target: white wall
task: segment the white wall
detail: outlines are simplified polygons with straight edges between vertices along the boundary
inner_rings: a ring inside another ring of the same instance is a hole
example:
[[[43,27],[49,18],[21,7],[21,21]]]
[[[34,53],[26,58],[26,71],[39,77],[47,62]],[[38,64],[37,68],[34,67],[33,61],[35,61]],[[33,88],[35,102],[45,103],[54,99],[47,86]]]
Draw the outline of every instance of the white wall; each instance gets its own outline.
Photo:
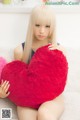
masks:
[[[12,13],[14,14],[9,13],[11,14],[5,13],[4,14],[0,14],[0,47],[13,47],[24,41],[26,37],[27,28],[29,15],[27,14],[28,15],[24,14],[18,14]]]
[[[0,48],[2,47],[6,48],[4,47],[15,47],[20,43],[24,41],[25,41],[27,29],[28,21],[29,17],[29,13],[0,13]],[[61,44],[68,47],[72,47],[72,46],[76,48],[78,48],[80,45],[79,46],[80,36],[80,15],[78,12],[77,14],[71,13],[56,13],[57,27],[57,41]]]
[[[79,45],[80,41],[80,14],[76,14],[72,13],[72,14],[67,13],[65,14],[57,14],[56,19],[57,17],[57,40],[62,44],[65,46],[71,47],[72,46],[76,48],[80,47],[80,43]]]

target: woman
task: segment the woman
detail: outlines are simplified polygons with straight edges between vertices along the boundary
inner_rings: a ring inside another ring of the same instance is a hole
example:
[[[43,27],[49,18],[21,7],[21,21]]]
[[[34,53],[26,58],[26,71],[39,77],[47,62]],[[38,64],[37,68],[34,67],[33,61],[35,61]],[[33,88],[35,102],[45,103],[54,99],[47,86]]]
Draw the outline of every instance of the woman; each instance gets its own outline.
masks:
[[[56,33],[55,35],[56,29],[56,23],[55,16],[52,9],[48,6],[42,5],[37,7],[36,7],[32,10],[29,22],[28,30],[27,34],[26,41],[18,46],[14,51],[14,56],[15,60],[20,60],[26,63],[29,63],[32,57],[38,48],[39,48],[46,45],[50,44],[49,46],[49,50],[59,49],[60,50],[65,54],[64,48],[60,45],[57,43],[56,38]],[[44,102],[38,109],[38,110],[31,108],[27,107],[23,107],[17,106],[17,108],[18,116],[19,120],[58,120],[63,112],[64,110],[64,98],[62,94],[61,95],[54,99],[49,101]],[[8,90],[8,85],[7,87],[7,92]]]
[[[49,47],[50,50],[52,50],[56,48],[63,51],[65,55],[65,53],[64,48],[60,45],[57,44],[55,33],[56,31],[56,23],[54,14],[52,9],[51,9],[47,6],[43,5],[41,6],[35,7],[32,11],[30,19],[28,28],[27,37],[25,43],[22,44],[17,47],[14,51],[14,58],[20,60],[25,61],[23,62],[29,63],[30,60],[33,55],[38,48],[40,47],[48,44],[51,43]],[[29,108],[26,107],[26,108],[18,106],[17,108],[19,119],[20,120],[51,120],[58,120],[64,110],[64,99],[62,94],[55,99],[51,101],[48,101],[42,104],[38,110],[33,109]]]

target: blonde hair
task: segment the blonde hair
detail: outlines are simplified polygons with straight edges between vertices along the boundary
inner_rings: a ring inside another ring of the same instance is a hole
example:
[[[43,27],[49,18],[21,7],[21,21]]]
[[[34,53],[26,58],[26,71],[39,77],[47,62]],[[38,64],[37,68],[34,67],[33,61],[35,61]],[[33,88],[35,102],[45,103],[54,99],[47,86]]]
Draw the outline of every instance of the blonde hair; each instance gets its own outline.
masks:
[[[55,44],[54,43],[56,42],[55,31],[56,25],[55,20],[56,22],[55,17],[55,15],[53,11],[50,6],[42,5],[40,6],[35,7],[33,10],[32,10],[29,22],[27,34],[24,48],[23,56],[22,61],[28,63],[29,58],[30,60],[31,54],[32,43],[34,40],[34,33],[33,29],[34,25],[38,23],[43,25],[48,24],[50,25],[50,32],[49,36],[48,40],[49,38],[49,43]]]

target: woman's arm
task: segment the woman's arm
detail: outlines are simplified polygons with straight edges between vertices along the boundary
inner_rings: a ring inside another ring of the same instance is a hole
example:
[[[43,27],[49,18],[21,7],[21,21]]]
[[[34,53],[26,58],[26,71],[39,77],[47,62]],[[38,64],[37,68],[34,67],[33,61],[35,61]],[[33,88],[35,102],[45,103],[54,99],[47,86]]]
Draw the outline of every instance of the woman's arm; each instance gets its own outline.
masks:
[[[17,60],[22,60],[23,52],[23,50],[22,45],[20,45],[14,49],[14,59]]]

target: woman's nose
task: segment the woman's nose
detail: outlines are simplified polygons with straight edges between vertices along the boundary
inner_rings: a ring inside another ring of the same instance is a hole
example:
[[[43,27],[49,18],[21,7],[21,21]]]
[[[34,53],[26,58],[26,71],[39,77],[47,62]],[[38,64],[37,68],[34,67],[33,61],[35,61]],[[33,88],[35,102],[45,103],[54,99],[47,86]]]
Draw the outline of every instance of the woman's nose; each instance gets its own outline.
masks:
[[[44,27],[40,27],[40,33],[44,33],[45,29]]]

